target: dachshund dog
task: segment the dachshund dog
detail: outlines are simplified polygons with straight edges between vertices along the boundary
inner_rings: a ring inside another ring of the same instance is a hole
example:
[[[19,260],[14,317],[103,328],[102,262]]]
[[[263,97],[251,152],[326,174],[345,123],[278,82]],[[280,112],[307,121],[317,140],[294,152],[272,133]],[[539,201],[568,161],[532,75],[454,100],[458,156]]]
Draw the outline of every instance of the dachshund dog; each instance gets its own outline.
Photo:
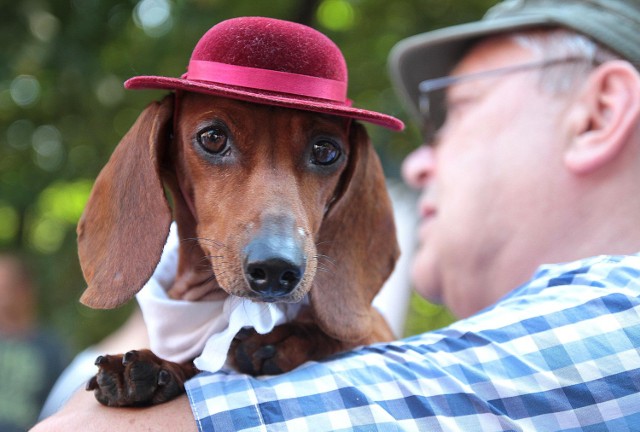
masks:
[[[260,302],[298,302],[307,296],[310,304],[295,320],[278,326],[266,336],[252,331],[233,342],[228,359],[239,371],[256,375],[286,372],[309,360],[316,360],[364,344],[392,340],[392,334],[383,318],[370,303],[394,268],[399,253],[392,210],[381,165],[363,126],[349,118],[248,102],[222,97],[181,91],[147,107],[117,147],[97,179],[78,227],[79,258],[88,286],[80,301],[94,308],[114,308],[130,300],[150,278],[159,261],[173,219],[177,224],[180,240],[177,276],[168,294],[171,298],[195,301],[237,296]],[[193,365],[168,362],[143,349],[122,355],[98,357],[99,372],[87,385],[101,403],[112,406],[131,406],[161,403],[184,392],[183,383],[199,371]],[[165,187],[170,196],[171,207],[165,195]]]

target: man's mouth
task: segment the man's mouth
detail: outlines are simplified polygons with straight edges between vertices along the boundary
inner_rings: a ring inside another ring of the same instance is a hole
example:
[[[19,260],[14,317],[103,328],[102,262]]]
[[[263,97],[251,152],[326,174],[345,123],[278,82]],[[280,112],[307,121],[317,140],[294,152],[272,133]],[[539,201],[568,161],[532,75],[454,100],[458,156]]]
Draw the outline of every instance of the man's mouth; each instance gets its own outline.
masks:
[[[419,207],[419,238],[424,239],[430,227],[433,223],[437,215],[437,211],[435,206],[431,204],[427,203],[422,203]]]

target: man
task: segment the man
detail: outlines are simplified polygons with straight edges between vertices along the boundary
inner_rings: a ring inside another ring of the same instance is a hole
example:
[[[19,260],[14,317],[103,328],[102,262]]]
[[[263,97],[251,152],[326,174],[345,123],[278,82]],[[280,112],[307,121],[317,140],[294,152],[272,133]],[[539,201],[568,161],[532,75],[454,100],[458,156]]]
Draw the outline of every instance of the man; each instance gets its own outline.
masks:
[[[462,320],[447,328],[390,344],[366,347],[325,362],[309,364],[282,376],[258,379],[234,374],[201,375],[188,384],[189,397],[144,412],[101,409],[81,395],[51,426],[66,427],[91,420],[95,427],[111,431],[117,424],[190,430],[195,426],[186,406],[190,404],[200,430],[634,430],[640,423],[640,231],[636,226],[640,217],[640,75],[636,69],[640,55],[640,2],[627,0],[558,1],[552,0],[511,1],[500,3],[479,22],[420,35],[401,42],[391,54],[391,67],[401,95],[423,124],[428,142],[408,157],[402,170],[408,183],[423,190],[420,207],[419,247],[414,258],[413,279],[420,294],[448,305]]]

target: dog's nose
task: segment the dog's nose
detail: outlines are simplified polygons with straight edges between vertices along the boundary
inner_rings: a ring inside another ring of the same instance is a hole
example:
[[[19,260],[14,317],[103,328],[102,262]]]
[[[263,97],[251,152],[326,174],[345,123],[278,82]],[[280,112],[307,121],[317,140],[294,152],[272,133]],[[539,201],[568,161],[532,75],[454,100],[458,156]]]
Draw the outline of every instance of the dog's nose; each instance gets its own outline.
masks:
[[[247,264],[246,272],[249,283],[252,290],[258,293],[267,300],[276,299],[290,293],[297,285],[301,279],[302,275],[302,269],[297,265],[288,261],[274,257],[274,258],[263,261],[254,261]]]
[[[260,295],[261,299],[265,301],[274,301],[290,293],[297,287],[303,276],[305,267],[305,259],[301,249],[292,239],[282,238],[278,236],[265,236],[250,242],[245,249],[244,267],[245,275],[251,289]]]

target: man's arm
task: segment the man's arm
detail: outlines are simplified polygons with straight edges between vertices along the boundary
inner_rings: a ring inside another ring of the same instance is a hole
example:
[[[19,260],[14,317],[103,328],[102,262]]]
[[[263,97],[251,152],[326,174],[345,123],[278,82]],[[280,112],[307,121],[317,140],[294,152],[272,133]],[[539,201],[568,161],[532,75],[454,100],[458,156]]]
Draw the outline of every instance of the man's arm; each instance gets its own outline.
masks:
[[[81,390],[75,394],[67,404],[57,413],[35,426],[31,432],[90,430],[98,432],[111,432],[115,430],[140,431],[164,430],[196,432],[197,428],[186,394],[166,403],[146,408],[112,408],[103,406],[96,401],[92,393]]]

